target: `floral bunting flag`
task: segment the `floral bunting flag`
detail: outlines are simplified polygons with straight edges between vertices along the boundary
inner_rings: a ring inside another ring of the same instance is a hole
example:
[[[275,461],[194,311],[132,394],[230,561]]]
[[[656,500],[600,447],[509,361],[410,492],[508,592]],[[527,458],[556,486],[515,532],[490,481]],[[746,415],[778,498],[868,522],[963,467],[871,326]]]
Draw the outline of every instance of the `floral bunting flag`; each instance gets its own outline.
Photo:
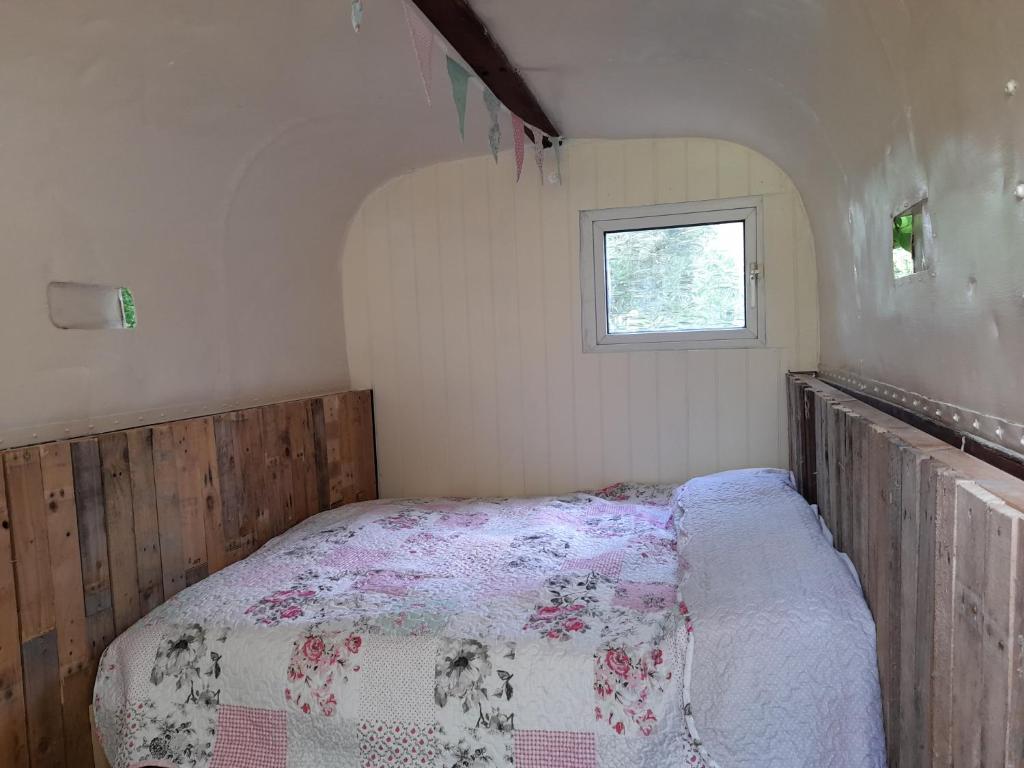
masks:
[[[501,138],[500,115],[501,102],[497,98],[490,89],[485,89],[483,95],[483,99],[490,116],[489,141],[490,146],[495,162],[497,162]]]
[[[361,28],[363,17],[363,7],[362,0],[352,0],[351,19],[352,25],[355,32],[358,33]]]
[[[520,181],[524,161],[525,151],[525,128],[523,120],[517,115],[512,112],[512,117],[516,172],[516,182]]]
[[[538,170],[541,183],[543,185],[545,181],[544,174],[544,136],[538,132],[534,144],[534,157]]]
[[[428,105],[431,104],[432,68],[434,41],[434,34],[422,17],[411,9],[408,3],[403,3],[407,23],[419,69],[421,79]]]
[[[468,71],[460,64],[449,56],[447,56],[447,70],[451,84],[453,99],[457,110],[459,125],[460,136],[464,141],[465,131],[465,119],[467,90],[469,75]]]

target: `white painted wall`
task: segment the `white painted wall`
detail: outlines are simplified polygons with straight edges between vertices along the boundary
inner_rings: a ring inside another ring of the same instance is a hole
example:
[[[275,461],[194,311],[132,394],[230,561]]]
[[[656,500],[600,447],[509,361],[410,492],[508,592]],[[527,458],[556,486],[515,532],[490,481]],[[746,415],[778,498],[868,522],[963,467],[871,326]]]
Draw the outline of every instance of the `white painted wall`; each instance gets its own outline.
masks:
[[[342,288],[349,367],[353,385],[375,389],[380,486],[383,494],[534,494],[596,487],[623,479],[676,481],[722,468],[786,464],[783,371],[816,367],[819,347],[815,257],[808,223],[800,197],[785,174],[759,154],[731,143],[699,139],[570,142],[563,158],[564,185],[540,187],[536,168],[528,160],[521,183],[514,184],[512,154],[442,163],[393,180],[367,197],[351,226],[342,261]],[[582,209],[743,196],[764,194],[766,211],[765,266],[768,346],[762,349],[582,354],[577,213]]]

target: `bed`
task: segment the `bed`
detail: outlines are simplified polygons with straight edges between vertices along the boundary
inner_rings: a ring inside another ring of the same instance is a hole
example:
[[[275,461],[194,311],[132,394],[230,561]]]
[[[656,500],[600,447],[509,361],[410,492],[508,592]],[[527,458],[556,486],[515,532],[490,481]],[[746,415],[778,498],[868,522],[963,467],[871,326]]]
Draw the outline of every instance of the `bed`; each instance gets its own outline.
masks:
[[[416,499],[364,502],[319,514],[268,543],[257,553],[178,594],[114,641],[101,660],[93,706],[99,740],[114,766],[300,767],[309,766],[399,766],[555,768],[652,768],[664,766],[875,766],[884,764],[873,627],[854,576],[822,535],[813,511],[795,492],[787,472],[751,469],[693,480],[684,487],[621,485],[600,492],[536,499]]]

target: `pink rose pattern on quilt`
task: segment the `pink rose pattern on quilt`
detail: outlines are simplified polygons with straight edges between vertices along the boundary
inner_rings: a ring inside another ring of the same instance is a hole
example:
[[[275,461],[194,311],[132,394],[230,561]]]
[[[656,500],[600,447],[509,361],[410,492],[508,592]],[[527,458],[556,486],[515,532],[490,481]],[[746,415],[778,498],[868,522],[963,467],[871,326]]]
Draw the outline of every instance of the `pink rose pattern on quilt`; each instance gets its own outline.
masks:
[[[259,768],[334,765],[357,768],[415,765],[448,768],[559,766],[602,768],[601,743],[614,742],[613,754],[636,753],[636,768],[678,764],[714,767],[694,731],[686,685],[693,630],[679,591],[685,574],[678,548],[671,487],[620,484],[596,493],[534,499],[414,499],[359,503],[312,517],[251,556],[178,594],[117,639],[104,653],[94,695],[98,731],[114,768],[144,765],[214,767],[237,760]]]

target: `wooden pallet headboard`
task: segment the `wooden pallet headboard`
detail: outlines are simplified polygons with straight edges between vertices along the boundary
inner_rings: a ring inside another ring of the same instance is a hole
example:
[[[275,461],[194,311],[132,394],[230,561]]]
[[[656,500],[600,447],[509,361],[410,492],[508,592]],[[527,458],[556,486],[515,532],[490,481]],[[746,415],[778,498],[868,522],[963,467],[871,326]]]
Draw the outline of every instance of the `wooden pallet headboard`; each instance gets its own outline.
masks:
[[[802,494],[817,505],[835,537],[835,545],[850,556],[858,570],[877,628],[877,646],[889,766],[1024,766],[1024,482],[810,376],[790,374],[788,381],[790,460]]]
[[[248,555],[272,537],[320,510],[377,496],[371,392],[340,393],[80,439],[20,448],[0,453],[0,763],[17,768],[92,766],[92,745],[88,710],[99,656],[116,635],[183,588]]]

